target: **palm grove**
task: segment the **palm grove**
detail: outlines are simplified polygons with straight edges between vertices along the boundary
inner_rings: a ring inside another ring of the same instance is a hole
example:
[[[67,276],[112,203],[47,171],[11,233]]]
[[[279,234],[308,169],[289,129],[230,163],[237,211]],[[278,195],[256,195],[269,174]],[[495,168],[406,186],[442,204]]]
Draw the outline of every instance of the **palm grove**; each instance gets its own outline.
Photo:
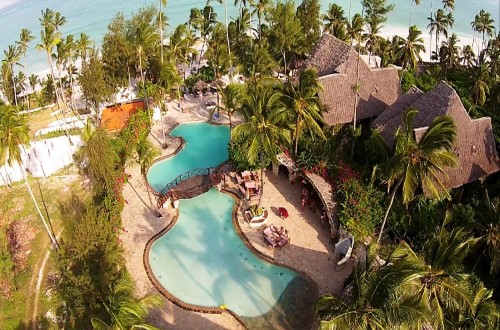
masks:
[[[361,241],[381,241],[369,245],[364,267],[356,267],[342,295],[323,296],[316,306],[322,327],[331,329],[421,327],[469,329],[494,328],[498,323],[498,272],[500,268],[498,175],[443,194],[436,173],[458,162],[451,149],[456,135],[454,123],[449,117],[438,117],[418,142],[412,132],[415,110],[404,113],[402,128],[397,132],[394,148],[389,149],[365,123],[330,128],[323,123],[318,93],[321,89],[315,70],[297,70],[311,52],[322,32],[327,32],[355,47],[359,53],[380,57],[380,66],[399,65],[403,91],[414,85],[427,92],[443,79],[455,88],[472,116],[490,116],[497,136],[500,125],[498,120],[500,63],[500,35],[496,36],[490,13],[480,11],[470,27],[476,33],[475,44],[459,47],[457,35],[453,33],[453,1],[445,1],[428,17],[431,45],[424,45],[421,30],[411,23],[413,13],[409,11],[409,36],[384,39],[378,35],[393,7],[384,0],[362,0],[363,12],[347,16],[344,9],[333,2],[323,14],[318,0],[304,0],[298,6],[292,1],[235,1],[238,17],[221,22],[210,0],[201,8],[193,8],[187,23],[169,28],[161,6],[142,8],[129,19],[120,13],[111,21],[100,48],[94,47],[86,35],[63,37],[61,32],[66,20],[61,14],[48,9],[42,12],[40,37],[35,47],[46,54],[51,73],[42,81],[42,91],[21,101],[17,97],[30,85],[38,84],[37,76],[27,79],[20,69],[29,65],[21,60],[34,38],[29,30],[21,30],[20,41],[3,52],[1,89],[13,106],[2,106],[0,138],[3,162],[18,161],[16,145],[27,145],[26,122],[16,111],[33,103],[55,103],[78,113],[73,96],[76,85],[80,85],[87,107],[95,111],[120,88],[136,81],[140,95],[152,97],[160,106],[166,97],[180,98],[182,85],[188,90],[199,80],[212,81],[239,71],[246,79],[245,85],[231,84],[218,90],[220,101],[217,110],[243,119],[242,125],[231,125],[230,158],[238,168],[264,168],[270,165],[281,147],[287,147],[302,170],[317,171],[334,184],[339,205],[338,221]],[[133,158],[145,169],[155,151],[146,139],[151,124],[147,115],[132,119],[128,128],[113,138],[99,128],[86,132],[86,144],[77,155],[77,163],[92,185],[92,198],[60,207],[70,219],[60,244],[57,264],[62,273],[58,292],[66,303],[67,322],[75,327],[92,324],[95,328],[111,326],[119,317],[132,323],[142,323],[147,307],[155,304],[155,299],[135,300],[127,277],[117,231],[120,227],[121,193],[126,163]],[[127,302],[135,306],[137,318],[126,315],[126,310],[114,310],[121,289],[128,293]],[[185,79],[178,66],[200,65],[202,56],[207,65]],[[431,63],[416,72],[423,50],[431,54]],[[275,72],[283,72],[287,78],[284,82],[276,78]],[[199,54],[195,46],[200,40],[204,45]],[[423,189],[433,192],[431,197],[422,196]],[[387,261],[382,265],[375,261],[380,255]],[[170,39],[166,45],[161,42],[163,33]],[[74,66],[77,59],[82,61],[81,69]],[[412,1],[411,6],[420,5],[420,1]]]

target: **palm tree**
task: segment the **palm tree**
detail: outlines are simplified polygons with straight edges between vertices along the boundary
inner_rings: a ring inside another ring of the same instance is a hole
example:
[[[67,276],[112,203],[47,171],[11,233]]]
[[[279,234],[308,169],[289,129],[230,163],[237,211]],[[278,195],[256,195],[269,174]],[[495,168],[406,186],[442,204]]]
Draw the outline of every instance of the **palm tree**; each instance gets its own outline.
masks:
[[[162,304],[161,300],[158,296],[150,295],[137,299],[134,296],[134,284],[126,274],[124,274],[109,286],[109,295],[101,298],[101,302],[104,307],[106,313],[105,317],[99,318],[92,318],[91,322],[94,329],[105,330],[118,329],[116,330],[135,329],[156,330],[157,328],[146,323],[145,320],[148,315],[149,310]]]
[[[455,126],[450,116],[437,117],[433,121],[419,141],[417,141],[414,135],[414,121],[418,113],[418,110],[410,109],[404,113],[402,118],[403,126],[396,132],[395,139],[395,151],[394,156],[387,163],[388,181],[389,186],[396,182],[392,190],[390,197],[390,201],[383,220],[377,242],[380,241],[385,225],[397,191],[403,183],[403,203],[407,205],[413,199],[416,189],[420,186],[427,190],[433,195],[438,195],[441,189],[449,197],[444,186],[437,175],[444,172],[444,168],[448,166],[456,166],[458,161],[457,157],[452,150],[456,135]]]
[[[8,74],[10,75],[13,86],[13,96],[15,103],[16,108],[18,104],[17,99],[17,90],[15,82],[14,65],[22,66],[23,65],[19,62],[21,54],[20,48],[12,45],[8,45],[8,50],[4,50],[4,54],[5,58],[1,61],[9,68],[9,72]]]
[[[29,106],[27,107],[31,108],[31,103],[30,105],[31,100],[31,96],[35,93],[35,89],[38,84],[40,83],[38,76],[32,73],[28,79],[30,87],[31,87],[32,93],[29,94],[28,98]]]
[[[445,14],[442,9],[438,9],[434,16],[428,17],[428,20],[430,20],[428,27],[430,31],[430,34],[435,33],[436,51],[436,55],[438,52],[438,48],[439,38],[442,33],[447,39],[448,35],[448,28],[452,27],[454,23],[453,17],[451,13]]]
[[[408,328],[419,329],[429,317],[429,313],[419,301],[411,297],[407,297],[399,288],[406,280],[405,273],[396,268],[397,260],[392,261],[392,256],[384,265],[377,269],[369,263],[371,259],[367,257],[367,266],[365,270],[357,265],[349,283],[345,289],[346,295],[327,295],[320,297],[315,307],[316,313],[321,318],[320,329],[329,330],[358,329],[367,329],[374,330]]]
[[[27,65],[26,54],[27,50],[29,47],[29,43],[35,39],[30,30],[23,28],[21,31],[20,36],[20,40],[15,42],[17,43],[19,47],[20,53],[25,58],[25,62],[24,66],[27,71]]]
[[[365,44],[365,48],[368,50],[369,54],[369,65],[370,63],[372,54],[376,51],[379,44],[381,37],[379,36],[381,28],[380,24],[377,20],[373,20],[369,22],[367,31],[363,36],[366,41]]]
[[[49,237],[52,243],[57,250],[59,248],[57,240],[48,223],[42,213],[31,189],[26,173],[21,154],[21,148],[30,144],[29,129],[24,116],[19,114],[16,108],[7,106],[0,106],[0,159],[3,163],[12,167],[16,162],[19,166],[29,193],[35,205],[37,211],[41,219]]]
[[[295,149],[295,156],[298,152],[298,143],[300,138],[305,130],[310,132],[313,136],[317,136],[322,139],[326,139],[324,134],[320,125],[324,123],[321,113],[322,111],[318,94],[323,89],[318,81],[317,71],[308,68],[300,73],[297,81],[290,81],[285,84],[285,102],[288,106],[293,119],[295,123],[294,131]]]
[[[141,21],[135,30],[130,42],[131,46],[135,48],[138,61],[138,68],[140,73],[143,89],[145,85],[144,67],[148,65],[143,60],[146,54],[146,51],[150,49],[154,49],[154,45],[158,40],[157,38],[158,36],[151,25],[145,21]]]
[[[256,13],[258,18],[258,30],[259,40],[262,40],[262,18],[265,12],[267,12],[273,5],[273,1],[271,0],[250,0],[250,5],[254,8],[253,13]]]
[[[490,93],[489,87],[487,83],[489,71],[488,65],[484,63],[479,65],[474,68],[473,73],[471,77],[472,86],[470,91],[474,102],[476,105],[483,106],[486,100],[486,96]]]
[[[491,19],[491,14],[481,9],[479,13],[475,16],[475,20],[471,24],[475,31],[482,34],[482,47],[485,48],[486,46],[486,41],[485,36],[487,35],[490,39],[494,34],[495,28],[493,19]]]
[[[458,45],[460,41],[454,32],[446,41],[443,41],[439,50],[439,60],[445,71],[449,68],[454,68],[458,66],[460,59],[460,48]]]
[[[164,42],[163,33],[163,24],[162,20],[163,16],[162,11],[162,6],[167,6],[167,0],[159,0],[159,20],[160,40],[160,45],[159,43],[160,49],[160,56],[161,64],[163,64],[163,40]]]
[[[347,27],[347,34],[348,38],[350,41],[350,45],[352,46],[355,39],[358,43],[358,47],[359,49],[359,44],[362,39],[363,28],[364,22],[363,16],[359,14],[355,14],[352,18],[351,22],[348,22]]]
[[[147,138],[147,135],[146,137],[139,139],[134,147],[134,150],[132,156],[133,160],[140,166],[141,175],[143,176],[144,180],[148,180],[146,178],[147,171],[153,162],[160,154],[160,153],[154,146]],[[147,188],[148,196],[151,206],[152,204],[151,193],[149,188]]]
[[[455,4],[454,0],[442,0],[442,2],[444,9],[446,9],[450,11],[453,11],[455,8]]]
[[[58,32],[54,23],[55,17],[54,12],[47,8],[44,12],[42,9],[42,18],[39,18],[43,28],[40,33],[41,33],[41,38],[40,43],[35,47],[39,50],[47,52],[46,53],[51,75],[52,81],[54,82],[56,81],[53,68],[52,57],[53,48],[61,42],[60,33]],[[62,103],[59,92],[57,88],[55,88],[56,94],[57,104],[61,107]]]
[[[458,323],[454,325],[454,328],[475,330],[488,329],[493,329],[498,328],[500,319],[500,313],[492,300],[493,294],[493,290],[490,290],[485,287],[482,282],[478,281],[472,285],[471,289],[472,293],[471,302],[471,308],[463,311]]]
[[[462,55],[460,58],[460,62],[467,68],[468,68],[472,67],[475,63],[475,55],[473,49],[471,45],[465,45],[462,49]]]
[[[434,313],[430,324],[437,329],[446,329],[445,324],[449,324],[450,320],[458,313],[462,313],[470,310],[473,302],[468,282],[469,276],[461,271],[464,258],[470,253],[472,248],[478,243],[478,238],[469,238],[467,233],[459,227],[449,232],[443,229],[432,239],[425,244],[421,255],[417,255],[410,247],[403,243],[400,254],[405,256],[407,268],[406,277],[402,289],[410,295],[414,296]]]
[[[232,122],[232,116],[235,111],[241,107],[242,96],[244,92],[243,86],[239,84],[230,84],[223,88],[218,86],[218,92],[221,97],[222,105],[219,104],[214,110],[226,112],[228,114],[230,134],[230,144],[232,140],[232,135],[231,133],[233,125]],[[213,112],[210,114],[210,118],[212,118]]]
[[[424,40],[421,36],[421,32],[416,25],[410,27],[408,36],[406,40],[402,40],[401,45],[396,51],[396,57],[401,61],[403,69],[407,69],[409,66],[413,69],[417,69],[417,63],[421,61],[420,53],[425,52],[425,48],[423,44]]]
[[[322,15],[322,19],[324,23],[323,28],[324,26],[324,31],[328,32],[334,36],[341,40],[345,40],[347,38],[347,34],[346,27],[347,21],[345,17],[344,11],[341,6],[335,3],[331,3],[326,13]]]
[[[287,113],[286,105],[282,102],[282,95],[278,90],[279,82],[272,78],[268,78],[253,82],[247,83],[241,106],[237,111],[244,118],[245,122],[235,127],[232,133],[232,140],[236,140],[241,141],[243,150],[246,150],[248,160],[250,164],[255,165],[260,163],[261,171],[261,191],[259,201],[259,206],[263,195],[264,161],[265,158],[274,160],[279,151],[279,145],[288,145],[290,141],[290,131],[282,125],[286,119]]]
[[[80,37],[75,43],[76,53],[81,57],[84,62],[87,60],[89,50],[93,49],[92,48],[91,45],[92,43],[88,35],[84,33],[80,33]]]
[[[412,7],[414,2],[416,6],[420,5],[420,0],[409,0],[411,1],[410,5],[409,16],[409,28],[411,28],[412,11]]]

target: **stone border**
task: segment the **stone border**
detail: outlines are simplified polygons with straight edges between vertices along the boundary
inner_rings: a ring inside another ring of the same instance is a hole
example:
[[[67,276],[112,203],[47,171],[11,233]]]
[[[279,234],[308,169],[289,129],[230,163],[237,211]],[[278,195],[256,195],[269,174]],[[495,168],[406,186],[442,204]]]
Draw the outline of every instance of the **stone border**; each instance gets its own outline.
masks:
[[[250,241],[243,232],[239,223],[237,219],[237,215],[238,209],[240,205],[241,200],[236,193],[226,189],[222,189],[221,191],[231,196],[235,201],[235,206],[233,209],[232,219],[235,230],[241,239],[246,245],[257,257],[274,265],[286,268],[298,274],[303,277],[311,283],[313,283],[315,290],[315,296],[319,299],[319,288],[316,282],[306,273],[300,270],[294,268],[263,253],[257,249],[252,245]]]
[[[153,243],[158,239],[164,235],[174,226],[178,219],[180,210],[176,209],[176,214],[167,226],[154,235],[147,241],[143,254],[143,265],[149,280],[158,292],[175,305],[186,310],[199,313],[218,314],[226,313],[234,318],[243,328],[247,328],[239,316],[231,310],[214,307],[207,307],[189,304],[182,301],[166,290],[153,274],[149,261],[150,250]],[[255,248],[244,234],[239,224],[237,214],[241,200],[235,193],[226,189],[220,190],[234,199],[234,203],[232,214],[232,221],[234,229],[240,238],[251,252],[259,258],[274,265],[286,268],[298,274],[313,284],[315,297],[319,298],[319,288],[317,284],[309,275],[286,264],[264,254]],[[155,159],[145,172],[147,173],[152,165],[160,161],[174,156],[184,147],[185,141],[183,137],[175,137],[180,139],[181,143],[179,147],[173,152],[167,155]],[[226,124],[220,123],[213,123],[209,121],[198,121],[201,123],[207,123],[211,125],[226,126]],[[181,123],[177,122],[166,132],[167,136],[176,127]],[[150,185],[146,178],[147,189],[151,189],[152,193],[156,192]],[[218,168],[228,163],[228,160],[218,165]]]
[[[152,284],[156,289],[161,294],[168,300],[177,306],[186,310],[199,313],[222,314],[226,312],[236,320],[243,328],[247,328],[239,316],[231,310],[214,307],[210,307],[188,304],[177,298],[165,289],[153,274],[149,261],[150,250],[153,243],[165,234],[174,226],[178,219],[180,210],[176,209],[176,214],[170,223],[163,229],[151,237],[146,244],[143,254],[143,264],[148,278]],[[262,260],[281,267],[286,268],[298,274],[313,284],[315,297],[319,299],[319,288],[317,284],[308,274],[276,260],[268,256],[257,250],[243,233],[238,222],[237,213],[240,206],[240,198],[234,193],[223,188],[221,191],[233,198],[235,203],[232,212],[232,223],[237,234],[251,252]]]

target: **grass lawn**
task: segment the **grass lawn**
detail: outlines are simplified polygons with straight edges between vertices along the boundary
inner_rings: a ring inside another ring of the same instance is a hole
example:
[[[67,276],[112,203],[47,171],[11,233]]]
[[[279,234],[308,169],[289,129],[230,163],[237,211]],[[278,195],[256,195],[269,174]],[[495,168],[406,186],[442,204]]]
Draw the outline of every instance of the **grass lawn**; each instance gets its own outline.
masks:
[[[29,123],[30,131],[31,136],[34,136],[35,132],[40,129],[48,127],[49,124],[57,120],[56,116],[49,115],[54,111],[54,108],[48,108],[26,115]],[[58,119],[62,116],[58,114]]]
[[[22,233],[28,243],[23,247],[27,256],[26,266],[10,284],[10,297],[6,297],[4,294],[0,295],[0,307],[2,311],[0,315],[0,329],[11,329],[22,328],[23,320],[31,318],[36,285],[36,280],[32,282],[32,275],[37,275],[41,262],[50,244],[49,238],[39,217],[34,204],[23,181],[14,184],[12,188],[6,187],[0,187],[0,231],[4,234],[10,223],[17,221],[24,223],[26,230]],[[87,193],[81,183],[81,179],[73,166],[62,170],[47,179],[39,179],[40,184],[55,233],[59,233],[63,229],[64,219],[59,210],[59,203],[69,198],[72,192],[80,196],[84,197]],[[46,311],[53,305],[45,295],[45,289],[42,285],[40,297],[39,315],[45,315]],[[45,213],[37,184],[35,178],[30,178],[30,183],[34,194],[45,216]],[[46,268],[54,268],[53,258],[50,258]],[[5,251],[0,251],[0,257],[6,253],[6,244],[0,246]],[[0,279],[3,283],[6,278]]]

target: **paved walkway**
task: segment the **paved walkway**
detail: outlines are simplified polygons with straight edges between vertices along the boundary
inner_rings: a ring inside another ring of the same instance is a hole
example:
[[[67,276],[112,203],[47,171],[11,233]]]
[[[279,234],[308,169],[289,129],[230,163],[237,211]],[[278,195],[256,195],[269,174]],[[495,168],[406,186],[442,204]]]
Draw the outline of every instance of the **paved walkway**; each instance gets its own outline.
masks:
[[[264,245],[262,238],[262,229],[252,229],[243,219],[242,212],[238,212],[238,220],[243,232],[255,248],[271,257],[306,273],[317,282],[321,294],[340,291],[343,283],[348,275],[350,266],[337,273],[333,262],[339,260],[333,251],[333,246],[330,242],[329,225],[322,225],[318,214],[307,209],[300,210],[301,188],[299,184],[291,185],[285,176],[276,176],[269,170],[265,176],[262,203],[271,211],[269,223],[286,226],[292,242],[281,249],[271,250]],[[123,192],[126,202],[122,215],[122,232],[120,236],[125,252],[126,265],[137,287],[137,294],[141,296],[156,291],[147,277],[143,264],[143,253],[147,241],[169,223],[175,214],[172,209],[162,210],[164,217],[159,221],[156,216],[154,199],[150,202],[145,183],[141,177],[139,169],[136,165],[125,170],[131,177]],[[150,322],[161,329],[241,329],[240,325],[233,318],[226,315],[195,313],[180,308],[165,299],[164,305],[150,314]],[[183,103],[183,108],[190,110],[182,112],[175,110],[177,104],[169,103],[169,114],[164,117],[165,131],[179,123],[191,121],[205,121],[209,113],[202,104],[206,99]],[[160,147],[162,138],[162,128],[157,122],[151,130],[151,139]],[[162,155],[166,155],[174,151],[179,145],[179,139],[167,137],[168,148],[162,150]],[[289,217],[282,221],[277,214],[277,207],[284,207],[288,209]],[[227,117],[221,114],[218,123],[228,123]],[[231,188],[231,178],[226,178],[227,188]]]

